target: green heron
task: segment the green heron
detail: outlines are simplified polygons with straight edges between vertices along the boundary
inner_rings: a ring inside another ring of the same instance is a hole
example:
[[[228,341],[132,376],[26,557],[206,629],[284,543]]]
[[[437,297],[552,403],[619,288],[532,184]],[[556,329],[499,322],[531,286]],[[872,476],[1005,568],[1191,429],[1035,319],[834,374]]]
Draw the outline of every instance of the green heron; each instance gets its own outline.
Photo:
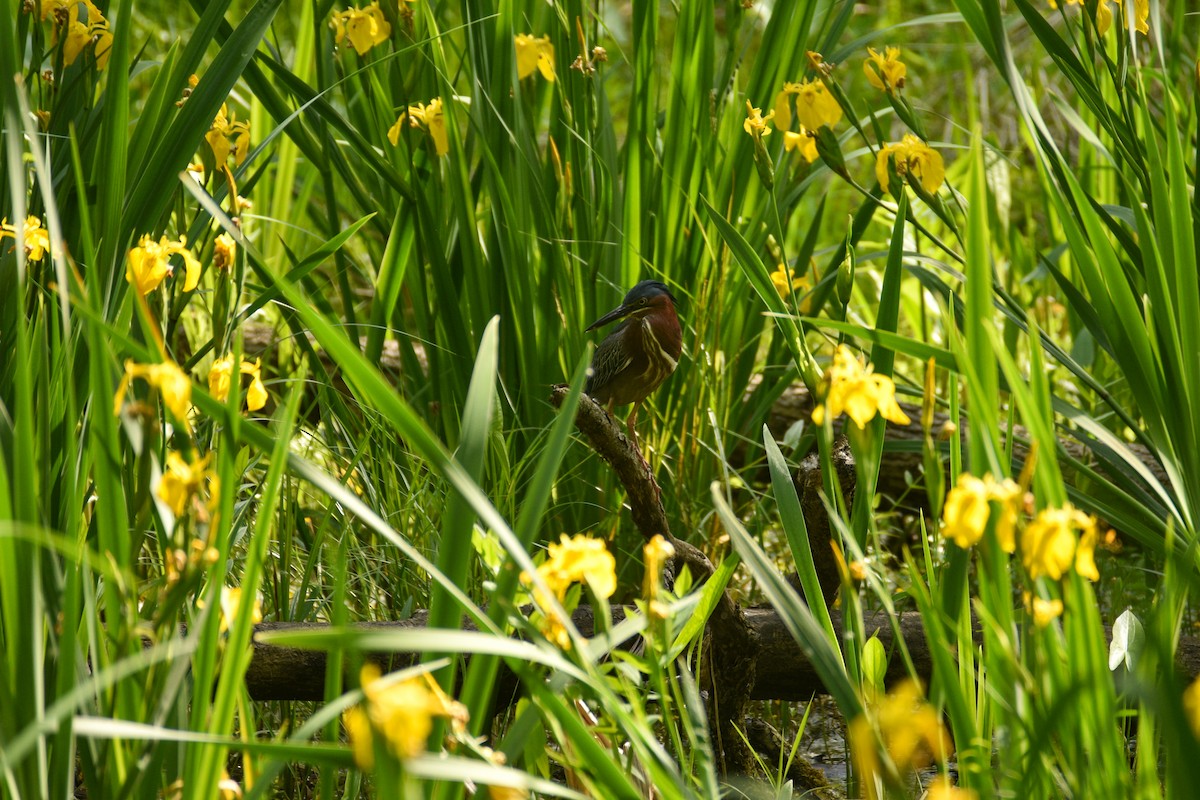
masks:
[[[666,284],[648,279],[639,283],[629,291],[620,305],[591,324],[585,331],[591,331],[619,319],[624,319],[596,348],[585,390],[594,400],[612,410],[614,406],[634,403],[627,424],[630,439],[636,442],[634,428],[640,404],[672,374],[681,355],[682,335],[673,297]]]

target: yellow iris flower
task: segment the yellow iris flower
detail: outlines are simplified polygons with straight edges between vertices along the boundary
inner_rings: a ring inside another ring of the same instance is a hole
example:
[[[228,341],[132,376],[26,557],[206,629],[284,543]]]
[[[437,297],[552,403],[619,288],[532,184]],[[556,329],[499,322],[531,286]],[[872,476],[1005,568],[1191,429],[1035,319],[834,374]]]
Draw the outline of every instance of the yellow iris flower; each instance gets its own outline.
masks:
[[[1061,508],[1049,508],[1041,510],[1035,519],[1026,526],[1021,538],[1022,562],[1032,579],[1044,576],[1057,580],[1073,567],[1082,576],[1094,581],[1100,577],[1094,561],[1094,550],[1099,537],[1096,519],[1082,512],[1068,503]]]
[[[900,683],[874,708],[850,722],[848,739],[853,758],[869,798],[877,797],[874,776],[881,770],[882,764],[877,747],[876,728],[891,760],[902,773],[948,758],[954,752],[954,745],[938,711],[925,701],[921,687],[910,678]]]
[[[872,373],[869,367],[865,368],[850,348],[844,345],[839,345],[832,365],[825,373],[822,383],[825,387],[824,401],[813,409],[812,419],[815,424],[823,424],[825,417],[835,418],[845,412],[860,429],[865,429],[866,424],[878,414],[895,423],[908,425],[911,421],[895,401],[895,383],[888,377]]]
[[[1045,628],[1055,619],[1061,616],[1064,610],[1064,605],[1061,599],[1052,599],[1048,600],[1038,597],[1034,597],[1026,592],[1025,597],[1026,605],[1032,615],[1034,623],[1037,628]]]
[[[747,112],[747,117],[744,121],[743,125],[745,132],[757,140],[770,135],[771,129],[768,124],[777,113],[771,110],[764,118],[761,108],[753,107],[750,101],[746,100]]]
[[[607,599],[613,595],[616,589],[615,560],[608,551],[603,541],[583,535],[570,537],[562,534],[559,543],[548,545],[548,558],[536,570],[549,590],[561,602],[572,584],[585,581],[596,596]],[[547,616],[542,627],[547,638],[566,650],[570,645],[570,640],[562,621],[549,612],[550,600],[540,587],[535,587],[533,594],[535,602]],[[527,586],[533,582],[527,573],[522,575],[522,580]]]
[[[230,389],[233,371],[233,355],[231,354],[215,361],[209,371],[208,380],[210,394],[219,401],[223,402],[227,399]],[[247,407],[251,411],[257,411],[265,406],[268,396],[260,374],[260,359],[254,362],[242,361],[239,370],[240,374],[250,376],[250,384],[245,394]]]
[[[40,218],[32,215],[26,218],[22,235],[25,255],[29,261],[41,261],[50,247],[49,233],[42,225]],[[0,241],[7,237],[17,239],[16,224],[9,224],[6,217],[0,223]]]
[[[782,299],[788,300],[793,292],[807,288],[809,281],[806,276],[795,276],[793,269],[785,264],[780,264],[776,271],[772,272],[770,276],[776,290]]]
[[[390,753],[401,758],[412,758],[423,753],[435,718],[450,719],[453,732],[460,735],[465,733],[469,715],[464,705],[448,697],[428,673],[398,682],[383,681],[378,666],[368,663],[361,669],[360,680],[366,703],[350,709],[342,716],[351,740],[356,762],[363,770],[371,770],[374,764],[373,731],[382,736]]]
[[[178,240],[172,241],[163,236],[156,244],[148,234],[141,237],[137,246],[131,249],[127,254],[126,278],[144,297],[159,286],[165,277],[174,271],[170,263],[171,256],[177,254],[182,257],[185,267],[184,293],[196,289],[200,275],[200,264],[187,247],[186,237],[181,235]]]
[[[236,251],[236,241],[227,233],[222,233],[216,238],[215,242],[213,258],[213,266],[219,270],[226,271],[232,268],[234,263]]]
[[[791,126],[793,100],[795,107],[795,114],[804,130],[816,131],[822,126],[833,127],[842,119],[843,111],[837,101],[821,79],[795,83],[787,82],[777,95],[774,109],[775,113],[776,125],[780,130],[789,130]]]
[[[449,151],[448,133],[445,121],[442,100],[435,97],[428,105],[424,104],[410,105],[406,111],[401,113],[387,135],[389,140],[394,146],[398,144],[402,126],[406,120],[410,127],[423,128],[428,132],[435,146],[435,151],[438,156],[446,156]]]
[[[242,609],[243,593],[241,587],[222,587],[220,602],[220,617],[219,630],[224,633],[243,611],[251,615],[252,624],[259,624],[262,620],[261,604],[257,595],[247,609]]]
[[[227,104],[223,104],[210,129],[205,135],[205,139],[213,153],[218,170],[227,162],[232,151],[236,164],[240,166],[246,158],[250,143],[250,126],[248,122],[237,120],[236,113],[229,114]]]
[[[966,473],[960,473],[956,486],[947,495],[943,510],[943,533],[964,549],[976,544],[983,537],[991,512],[990,501],[999,501],[1002,514],[997,522],[996,531],[1002,549],[1011,554],[1015,549],[1014,533],[1019,504],[1022,494],[1019,486],[1008,477],[999,483],[988,473],[981,479]]]
[[[929,784],[924,800],[979,800],[978,792],[972,789],[962,788],[954,785],[948,775],[941,774]]]
[[[892,162],[897,173],[903,180],[906,176],[910,182],[917,181],[929,195],[935,194],[945,180],[944,162],[942,156],[918,137],[912,134],[906,134],[901,142],[888,144],[881,148],[877,156],[876,176],[882,188],[890,190],[888,175],[888,162]]]
[[[41,16],[43,21],[53,17],[55,23],[52,40],[56,45],[61,38],[63,45],[63,66],[70,66],[88,46],[94,44],[97,69],[104,70],[111,54],[113,37],[107,20],[91,0],[43,0]],[[82,10],[84,19],[80,19]]]
[[[212,457],[211,453],[193,462],[188,462],[178,452],[170,452],[167,456],[166,469],[161,478],[156,493],[159,498],[170,507],[177,517],[184,513],[188,501],[202,486],[206,477],[210,474],[208,467]]]
[[[554,63],[555,50],[549,36],[535,37],[529,34],[517,34],[515,38],[516,60],[518,79],[522,80],[537,71],[548,81],[554,82],[556,78]]]
[[[868,48],[868,58],[864,61],[863,68],[867,78],[871,85],[880,90],[890,93],[894,90],[903,88],[905,84],[907,68],[905,64],[899,60],[900,49],[896,47],[886,47],[883,55],[873,48]]]
[[[114,397],[114,416],[119,414],[129,387],[134,379],[142,379],[159,392],[164,403],[178,422],[189,430],[188,417],[191,405],[190,399],[192,386],[190,378],[174,363],[170,361],[154,364],[138,364],[128,359],[125,363],[125,371]]]
[[[347,36],[359,56],[365,55],[371,48],[388,40],[391,35],[391,27],[377,1],[362,9],[351,8],[333,15],[330,23],[335,32],[335,42],[340,45]]]

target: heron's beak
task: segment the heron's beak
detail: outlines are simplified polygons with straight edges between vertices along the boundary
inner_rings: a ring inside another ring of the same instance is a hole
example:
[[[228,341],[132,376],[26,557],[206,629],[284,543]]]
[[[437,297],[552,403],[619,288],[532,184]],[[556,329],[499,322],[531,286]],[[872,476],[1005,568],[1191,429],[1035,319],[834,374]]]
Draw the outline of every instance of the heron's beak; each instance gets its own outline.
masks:
[[[622,304],[598,319],[585,329],[585,332],[589,332],[626,316],[634,310],[634,307],[624,304]]]

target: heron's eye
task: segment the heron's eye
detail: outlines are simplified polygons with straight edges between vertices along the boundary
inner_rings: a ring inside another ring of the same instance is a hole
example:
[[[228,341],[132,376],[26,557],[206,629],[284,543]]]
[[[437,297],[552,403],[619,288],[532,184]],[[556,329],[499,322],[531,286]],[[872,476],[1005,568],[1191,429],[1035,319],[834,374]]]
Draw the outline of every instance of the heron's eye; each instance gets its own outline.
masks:
[[[643,306],[648,305],[649,301],[649,298],[641,298],[638,304]]]

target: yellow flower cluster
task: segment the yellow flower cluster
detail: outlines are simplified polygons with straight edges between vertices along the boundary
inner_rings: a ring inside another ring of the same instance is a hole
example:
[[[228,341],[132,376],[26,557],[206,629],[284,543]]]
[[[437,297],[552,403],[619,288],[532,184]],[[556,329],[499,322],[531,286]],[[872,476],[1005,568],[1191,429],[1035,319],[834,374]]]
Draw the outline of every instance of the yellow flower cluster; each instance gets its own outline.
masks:
[[[63,62],[66,67],[72,65],[83,50],[93,43],[97,69],[102,70],[106,67],[112,50],[113,37],[107,20],[91,0],[41,0],[41,17],[43,21],[53,18],[55,22],[53,40],[56,44],[61,39],[63,43]]]
[[[350,738],[356,762],[364,770],[374,769],[373,735],[378,732],[390,753],[400,758],[412,758],[423,753],[435,718],[448,718],[456,735],[465,734],[469,715],[464,705],[448,697],[428,673],[398,682],[382,680],[379,668],[373,664],[366,664],[361,670],[360,681],[365,698],[365,708],[357,705],[343,713],[343,720]]]
[[[134,379],[142,379],[159,392],[164,403],[178,422],[190,430],[188,418],[191,405],[190,401],[192,386],[190,378],[174,363],[170,361],[154,364],[138,364],[128,359],[125,363],[125,371],[114,398],[114,416],[119,414],[129,387]]]
[[[226,104],[223,104],[210,129],[205,135],[205,139],[213,153],[218,170],[226,164],[232,151],[236,164],[240,166],[246,158],[250,142],[250,126],[247,121],[237,122],[236,113],[229,114]]]
[[[812,419],[815,424],[822,425],[826,417],[835,418],[845,412],[860,429],[865,429],[866,424],[878,414],[894,423],[908,425],[911,421],[895,401],[895,383],[888,377],[872,373],[869,367],[865,368],[850,348],[845,345],[839,345],[832,364],[826,371],[822,383],[824,390],[824,401],[813,409]]]
[[[1105,35],[1111,26],[1114,16],[1113,9],[1110,4],[1115,5],[1119,20],[1124,21],[1124,11],[1123,0],[1097,0],[1095,23],[1099,35]],[[1133,0],[1133,13],[1135,29],[1140,33],[1148,35],[1149,0]],[[1066,0],[1066,5],[1077,5],[1086,7],[1084,0]],[[1047,0],[1052,8],[1059,8],[1055,0]]]
[[[148,294],[159,286],[167,275],[172,273],[173,269],[169,262],[171,256],[177,254],[182,257],[185,267],[184,293],[196,289],[200,275],[200,264],[187,247],[186,237],[181,235],[178,240],[172,241],[163,236],[156,244],[148,234],[141,237],[137,246],[128,251],[126,277],[142,296]]]
[[[858,716],[850,723],[848,736],[853,758],[869,797],[876,798],[874,776],[882,770],[875,734],[877,728],[888,755],[901,773],[922,768],[936,761],[943,761],[953,753],[954,745],[938,711],[925,702],[921,688],[913,679],[906,679],[895,687],[871,712]]]
[[[387,135],[389,140],[394,146],[398,145],[402,125],[407,121],[411,128],[425,128],[434,144],[437,156],[446,156],[449,151],[448,133],[444,117],[443,104],[441,98],[433,98],[428,105],[422,104],[410,105],[406,111],[401,113]]]
[[[212,457],[212,452],[196,461],[188,462],[178,452],[170,452],[167,456],[166,470],[161,477],[156,495],[169,506],[177,517],[184,513],[188,501],[202,486],[205,480],[211,473],[208,467]]]
[[[572,584],[585,581],[596,596],[606,599],[612,596],[616,589],[615,560],[607,550],[603,541],[583,535],[571,537],[562,534],[559,543],[548,545],[548,558],[537,568],[537,572],[551,593],[561,602]],[[543,630],[548,639],[566,650],[570,645],[570,640],[562,621],[550,612],[550,600],[539,587],[535,587],[533,594],[535,601],[544,614],[548,614]],[[533,582],[527,573],[522,575],[522,580],[527,586]]]
[[[893,91],[904,87],[906,78],[907,66],[899,59],[900,49],[896,47],[886,47],[883,55],[869,46],[868,56],[863,65],[864,72],[872,86],[889,94]]]
[[[42,225],[40,218],[32,215],[26,218],[22,235],[25,255],[29,261],[41,261],[50,247],[49,233]],[[7,237],[17,239],[16,223],[10,225],[5,217],[0,223],[0,241]]]
[[[1015,551],[1015,527],[1023,493],[1018,485],[1008,477],[998,482],[988,473],[981,479],[964,472],[959,475],[956,486],[947,494],[943,509],[943,534],[965,549],[975,544],[983,537],[991,512],[990,501],[997,501],[1000,505],[1000,515],[995,529],[1002,549],[1009,554]]]
[[[888,168],[889,161],[902,180],[907,177],[910,182],[916,180],[929,195],[936,193],[944,181],[945,173],[943,157],[914,134],[906,134],[900,143],[889,143],[882,147],[877,156],[876,175],[881,187],[890,191]]]
[[[228,355],[214,362],[208,374],[208,382],[210,394],[219,401],[224,402],[229,395],[233,372],[233,354]],[[250,376],[250,383],[245,396],[247,407],[250,411],[257,411],[265,406],[268,396],[260,374],[260,359],[254,362],[242,361],[239,370],[240,374]]]
[[[391,27],[377,1],[364,8],[350,8],[345,11],[336,13],[332,17],[330,23],[335,32],[335,42],[340,45],[347,37],[359,56],[365,55],[371,48],[388,40],[391,35]]]
[[[776,125],[780,130],[790,130],[793,115],[792,110],[793,102],[795,107],[795,115],[801,125],[801,132],[818,130],[822,126],[833,127],[840,121],[843,115],[842,108],[822,80],[818,78],[795,83],[785,82],[784,88],[777,94],[774,109]]]
[[[538,71],[546,81],[554,82],[556,78],[554,63],[555,50],[549,36],[535,37],[529,34],[517,34],[515,38],[516,60],[518,79],[522,80]]]
[[[1044,508],[1025,526],[1020,539],[1022,561],[1032,580],[1044,576],[1057,580],[1073,567],[1080,575],[1094,581],[1100,579],[1093,555],[1100,537],[1096,519],[1067,503],[1061,508]],[[989,475],[979,478],[962,472],[954,488],[948,493],[943,510],[943,533],[961,547],[970,547],[981,539],[990,518],[992,501],[999,502],[1000,514],[996,526],[996,533],[1002,549],[1009,553],[1017,551],[1015,531],[1023,497],[1021,488],[1009,478],[998,482]],[[1048,621],[1052,607],[1043,604],[1040,608],[1035,600],[1032,611]]]

